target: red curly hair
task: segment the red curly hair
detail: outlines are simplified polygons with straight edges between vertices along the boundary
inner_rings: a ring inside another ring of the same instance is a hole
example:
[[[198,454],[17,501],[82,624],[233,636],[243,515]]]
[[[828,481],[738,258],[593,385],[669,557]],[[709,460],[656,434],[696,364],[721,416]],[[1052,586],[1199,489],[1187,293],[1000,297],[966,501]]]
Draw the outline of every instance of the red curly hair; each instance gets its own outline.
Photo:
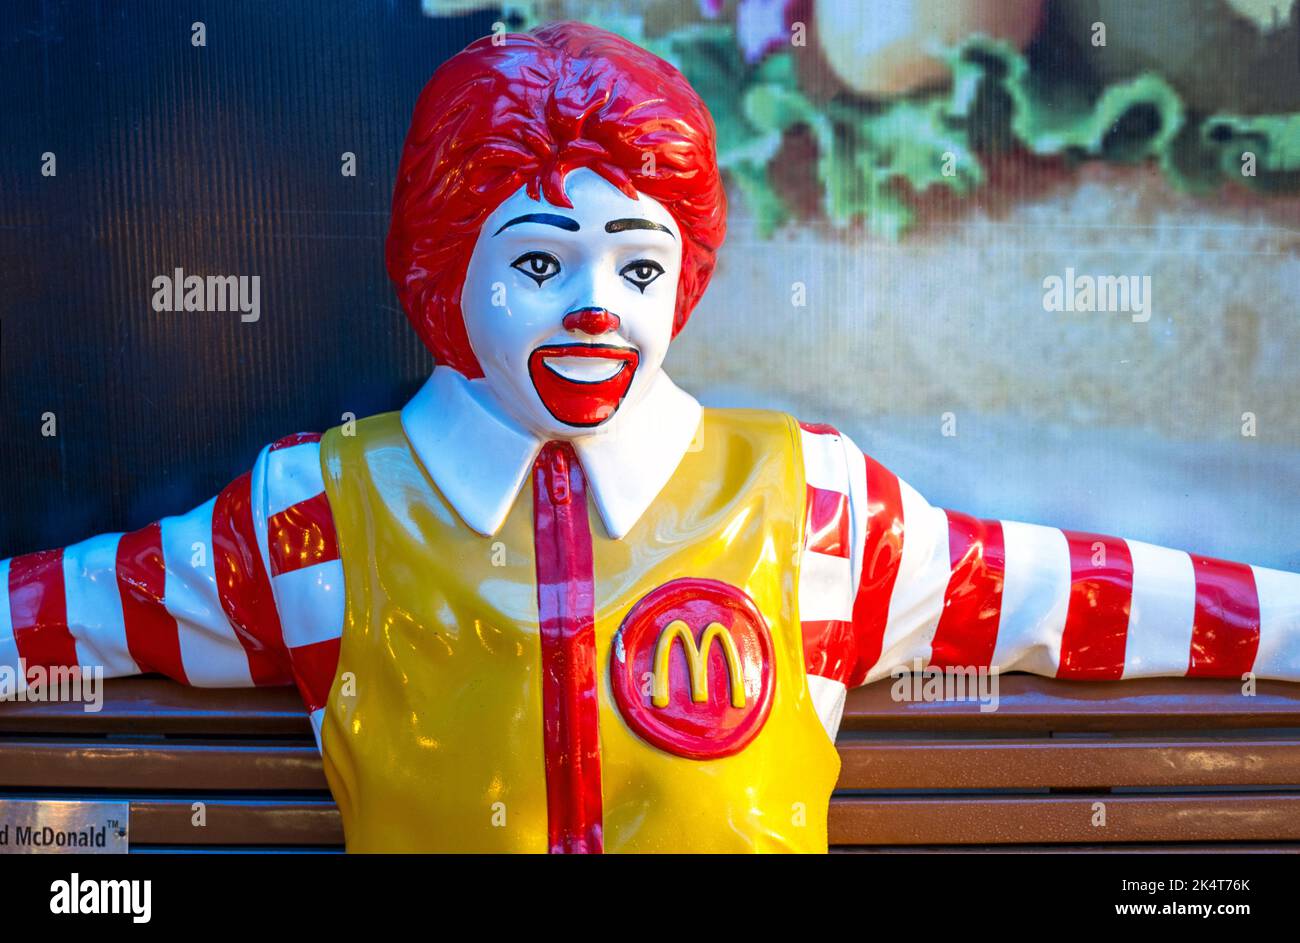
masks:
[[[673,334],[681,330],[708,283],[725,233],[725,199],[717,168],[714,124],[704,104],[677,68],[609,31],[572,22],[549,25],[530,33],[481,38],[439,67],[417,100],[398,171],[386,252],[387,268],[408,317],[435,358],[471,378],[483,376],[468,340],[461,309],[461,292],[470,257],[485,218],[523,185],[531,197],[569,208],[563,180],[571,170],[588,167],[631,198],[642,192],[662,203],[673,216],[684,238]]]

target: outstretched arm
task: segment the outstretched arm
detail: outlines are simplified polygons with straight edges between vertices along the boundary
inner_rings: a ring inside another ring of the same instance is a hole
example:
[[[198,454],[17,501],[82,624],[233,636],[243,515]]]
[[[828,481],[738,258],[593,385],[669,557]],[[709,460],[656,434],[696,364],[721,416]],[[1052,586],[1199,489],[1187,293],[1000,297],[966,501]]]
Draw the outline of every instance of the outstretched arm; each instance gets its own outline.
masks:
[[[239,477],[213,499],[184,515],[168,517],[132,533],[102,535],[65,548],[42,551],[0,561],[0,666],[12,667],[21,685],[34,669],[102,667],[105,678],[155,671],[185,684],[210,687],[297,685],[315,719],[323,707],[336,666],[343,616],[342,574],[319,464],[319,436],[298,434],[263,449],[252,471]]]
[[[1300,681],[1300,575],[1220,560],[1131,540],[1020,523],[978,519],[937,508],[829,426],[802,425],[801,434],[809,489],[807,530],[800,595],[808,673],[848,688],[885,677],[900,666],[983,668],[1075,679],[1110,680],[1166,676],[1240,678],[1251,671],[1256,677]]]

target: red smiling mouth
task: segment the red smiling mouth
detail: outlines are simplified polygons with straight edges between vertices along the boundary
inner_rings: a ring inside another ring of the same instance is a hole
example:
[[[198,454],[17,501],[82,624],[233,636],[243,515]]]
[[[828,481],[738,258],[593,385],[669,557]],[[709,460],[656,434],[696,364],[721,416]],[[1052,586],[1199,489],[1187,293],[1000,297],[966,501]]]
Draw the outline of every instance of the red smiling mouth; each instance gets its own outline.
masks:
[[[578,343],[537,347],[528,357],[529,374],[543,404],[556,419],[568,425],[586,427],[599,425],[612,416],[628,391],[639,363],[639,354],[635,349],[623,346]]]

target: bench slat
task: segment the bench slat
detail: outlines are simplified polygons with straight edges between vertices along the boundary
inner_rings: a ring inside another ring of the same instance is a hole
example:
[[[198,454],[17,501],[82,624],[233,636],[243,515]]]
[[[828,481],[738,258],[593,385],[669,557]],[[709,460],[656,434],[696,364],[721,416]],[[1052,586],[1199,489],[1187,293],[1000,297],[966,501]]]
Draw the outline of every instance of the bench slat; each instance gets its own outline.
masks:
[[[1222,842],[1181,844],[1177,843],[1105,845],[977,845],[955,846],[873,846],[848,845],[834,846],[829,850],[836,854],[1002,854],[1006,853],[1027,854],[1213,854],[1300,854],[1300,843],[1246,843]]]
[[[1062,731],[1212,729],[1300,726],[1300,685],[1280,682],[1259,682],[1256,696],[1244,697],[1238,681],[1167,679],[1119,682],[1066,682],[1013,673],[999,678],[999,709],[981,714],[976,702],[895,702],[891,695],[890,679],[849,692],[842,728],[847,731],[978,730]],[[160,677],[114,679],[105,683],[103,709],[97,713],[85,713],[80,704],[0,702],[0,733],[158,732],[211,735],[312,736],[299,696],[290,688],[190,689]]]
[[[1204,740],[1098,741],[1097,740],[841,740],[838,747],[843,765],[838,785],[840,789],[992,789],[1271,785],[1300,784],[1300,742],[1279,740]],[[325,791],[327,785],[315,745],[307,743],[187,743],[172,741],[122,741],[0,740],[0,788],[194,790]]]
[[[897,845],[1100,843],[1178,841],[1183,842],[1231,841],[1287,842],[1300,840],[1300,793],[1236,793],[1213,795],[1118,796],[1112,795],[1053,797],[961,797],[889,798],[837,797],[832,800],[829,818],[831,843]],[[1102,828],[1092,825],[1096,802],[1104,802],[1106,823]]]
[[[893,699],[894,682],[888,679],[849,692],[841,729],[847,731],[975,730],[1082,731],[1209,729],[1300,726],[1300,684],[1266,681],[1258,683],[1255,696],[1242,696],[1240,682],[1225,680],[1167,678],[1117,682],[1062,681],[1021,674],[1000,676],[998,709],[981,713],[978,701],[900,702]]]
[[[206,826],[197,827],[191,823],[194,813],[191,798],[132,800],[130,812],[131,842],[145,845],[340,845],[343,841],[341,818],[335,805],[328,799],[262,800],[206,799]]]
[[[985,789],[1145,787],[1177,786],[1300,785],[1300,733],[1292,740],[1215,740],[1211,739],[1101,740],[1042,739],[1036,740],[842,740],[837,744],[843,763],[838,787],[842,789]]]
[[[269,736],[284,735],[312,737],[309,720],[297,692],[290,688],[201,689],[183,686],[164,678],[148,677],[109,680],[104,685],[102,710],[88,714],[80,703],[31,703],[15,701],[0,703],[0,733],[168,733],[210,735]]]
[[[328,789],[318,751],[313,744],[187,744],[168,741],[114,742],[102,741],[84,742],[50,741],[0,741],[0,788],[17,789],[48,788],[56,789],[169,790],[323,791]]]
[[[1300,795],[1259,793],[1255,795],[1104,796],[1108,823],[1102,828],[1092,826],[1094,796],[933,799],[890,798],[886,799],[838,798],[832,801],[829,838],[833,845],[931,846],[1076,843],[1081,844],[1176,841],[1196,844],[1215,841],[1283,843],[1300,841]],[[207,800],[207,826],[199,829],[191,824],[192,812],[189,799],[132,800],[132,841],[148,845],[335,845],[342,841],[338,812],[328,800]]]

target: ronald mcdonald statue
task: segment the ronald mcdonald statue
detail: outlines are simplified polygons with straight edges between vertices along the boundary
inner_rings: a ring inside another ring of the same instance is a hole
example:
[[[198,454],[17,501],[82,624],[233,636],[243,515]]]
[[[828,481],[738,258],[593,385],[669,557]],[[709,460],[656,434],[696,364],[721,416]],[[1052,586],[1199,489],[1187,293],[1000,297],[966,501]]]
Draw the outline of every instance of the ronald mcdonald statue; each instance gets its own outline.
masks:
[[[437,361],[429,380],[403,409],[320,434],[296,434],[265,447],[250,470],[196,510],[145,527],[0,562],[0,666],[101,666],[107,677],[154,671],[199,686],[295,685],[306,703],[351,851],[826,851],[828,802],[840,768],[834,741],[847,689],[887,677],[896,666],[965,667],[1091,680],[1171,676],[1300,680],[1300,576],[1125,540],[939,510],[832,427],[766,411],[705,409],[661,370],[667,349],[707,287],[725,232],[725,205],[710,114],[679,71],[634,44],[590,26],[568,23],[476,42],[439,68],[419,97],[399,166],[386,263],[408,317]]]

